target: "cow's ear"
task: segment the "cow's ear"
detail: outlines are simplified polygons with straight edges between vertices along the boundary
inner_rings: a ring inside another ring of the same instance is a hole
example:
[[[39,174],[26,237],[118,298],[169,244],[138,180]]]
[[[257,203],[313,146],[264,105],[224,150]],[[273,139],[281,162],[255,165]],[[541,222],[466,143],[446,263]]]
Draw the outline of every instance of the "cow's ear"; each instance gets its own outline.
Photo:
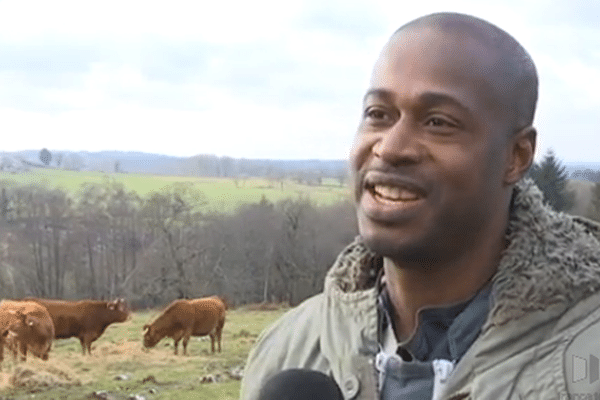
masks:
[[[143,327],[143,330],[145,330],[149,329],[150,325],[149,324],[145,324]]]

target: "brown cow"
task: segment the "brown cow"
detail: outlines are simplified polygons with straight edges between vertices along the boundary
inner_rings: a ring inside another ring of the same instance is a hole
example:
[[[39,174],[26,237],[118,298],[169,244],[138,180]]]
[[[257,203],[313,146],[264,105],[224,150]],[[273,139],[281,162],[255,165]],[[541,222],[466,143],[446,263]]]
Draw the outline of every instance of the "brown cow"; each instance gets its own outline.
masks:
[[[155,321],[150,324],[144,325],[145,332],[143,341],[144,347],[149,348],[154,347],[163,337],[171,337],[174,341],[174,353],[178,355],[178,343],[183,338],[183,355],[187,354],[187,345],[191,336],[202,336],[209,335],[211,339],[211,347],[213,354],[215,350],[215,338],[218,343],[218,351],[221,352],[221,336],[227,307],[219,297],[214,296],[205,298],[186,300],[182,299],[173,301]]]
[[[35,302],[13,301],[4,301],[0,303],[0,363],[3,359],[3,347],[10,342],[15,360],[17,356],[17,347],[20,348],[23,360],[25,360],[28,351],[34,355],[44,360],[48,360],[48,352],[50,351],[55,332],[54,326],[51,318],[46,308]]]
[[[116,322],[123,322],[127,320],[129,316],[129,310],[123,299],[118,299],[110,302],[104,301],[88,300],[72,301],[49,299],[32,298],[27,300],[36,302],[46,307],[54,323],[55,329],[55,339],[63,339],[73,337],[77,337],[80,341],[83,354],[87,351],[91,356],[91,343],[98,339],[109,325]]]

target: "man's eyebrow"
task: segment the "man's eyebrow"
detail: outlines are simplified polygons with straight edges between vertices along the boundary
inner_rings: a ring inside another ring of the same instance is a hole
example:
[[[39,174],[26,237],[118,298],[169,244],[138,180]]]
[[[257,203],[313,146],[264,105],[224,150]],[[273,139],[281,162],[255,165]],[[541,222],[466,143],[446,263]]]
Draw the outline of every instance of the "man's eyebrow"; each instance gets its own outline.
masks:
[[[425,92],[418,95],[417,101],[423,105],[429,107],[437,105],[448,104],[456,107],[466,112],[472,112],[470,108],[455,97],[446,93],[438,92]],[[394,97],[393,92],[385,89],[377,88],[368,90],[363,98],[363,103],[370,96],[382,98],[390,102]]]
[[[367,98],[371,96],[378,97],[382,97],[386,99],[386,100],[394,98],[392,92],[385,89],[371,89],[366,92],[366,93],[363,98],[363,103]]]
[[[470,113],[472,112],[470,108],[458,99],[450,95],[445,93],[435,92],[426,92],[419,95],[418,101],[426,106],[431,107],[431,106],[447,104],[454,106],[466,112]]]

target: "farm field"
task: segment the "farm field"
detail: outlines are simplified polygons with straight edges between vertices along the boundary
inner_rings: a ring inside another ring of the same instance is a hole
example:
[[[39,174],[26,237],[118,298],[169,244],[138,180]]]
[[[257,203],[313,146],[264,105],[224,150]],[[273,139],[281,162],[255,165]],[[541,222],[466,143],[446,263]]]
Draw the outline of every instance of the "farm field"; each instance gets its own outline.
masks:
[[[154,348],[146,351],[142,347],[142,326],[158,315],[159,311],[134,312],[128,321],[110,325],[102,336],[93,344],[91,357],[82,355],[79,341],[74,338],[55,341],[47,362],[31,357],[25,362],[13,363],[12,356],[6,355],[0,374],[0,399],[22,400],[27,399],[60,400],[102,399],[123,400],[138,395],[147,400],[211,399],[226,400],[238,400],[241,381],[230,377],[228,372],[242,368],[248,353],[260,332],[285,312],[286,307],[268,311],[245,308],[228,311],[223,334],[222,353],[211,354],[209,337],[193,338],[188,343],[188,356],[173,355],[173,339],[165,338]],[[214,378],[217,382],[202,382]]]
[[[0,185],[4,186],[17,185],[44,185],[49,188],[59,188],[72,195],[75,201],[82,190],[82,185],[89,183],[100,184],[112,181],[123,184],[128,191],[134,191],[141,197],[145,197],[166,187],[177,183],[190,185],[204,194],[206,201],[205,210],[224,212],[233,211],[242,204],[259,202],[263,195],[271,202],[276,202],[284,199],[304,197],[308,198],[317,205],[330,205],[348,199],[349,193],[347,186],[341,186],[337,180],[331,179],[323,179],[322,185],[303,185],[290,180],[278,181],[259,178],[220,178],[154,175],[92,172],[84,171],[80,172],[74,171],[47,169],[33,169],[27,172],[16,173],[0,172]]]

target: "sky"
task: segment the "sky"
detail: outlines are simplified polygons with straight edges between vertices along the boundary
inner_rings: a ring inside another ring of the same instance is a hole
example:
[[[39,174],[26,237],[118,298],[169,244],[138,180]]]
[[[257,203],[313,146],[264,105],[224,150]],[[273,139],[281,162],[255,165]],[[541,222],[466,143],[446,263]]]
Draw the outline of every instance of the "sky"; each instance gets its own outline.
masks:
[[[464,12],[487,20],[509,32],[529,51],[537,66],[540,79],[540,93],[535,125],[538,130],[537,160],[551,147],[564,162],[600,162],[600,2],[593,0],[500,0],[488,3],[478,0],[431,1],[339,0],[275,0],[167,1],[16,1],[0,0],[0,152],[47,148],[53,150],[90,151],[110,150],[137,151],[178,156],[209,154],[239,158],[302,159],[347,159],[361,111],[361,104],[375,60],[386,41],[399,26],[422,15],[443,11]]]

